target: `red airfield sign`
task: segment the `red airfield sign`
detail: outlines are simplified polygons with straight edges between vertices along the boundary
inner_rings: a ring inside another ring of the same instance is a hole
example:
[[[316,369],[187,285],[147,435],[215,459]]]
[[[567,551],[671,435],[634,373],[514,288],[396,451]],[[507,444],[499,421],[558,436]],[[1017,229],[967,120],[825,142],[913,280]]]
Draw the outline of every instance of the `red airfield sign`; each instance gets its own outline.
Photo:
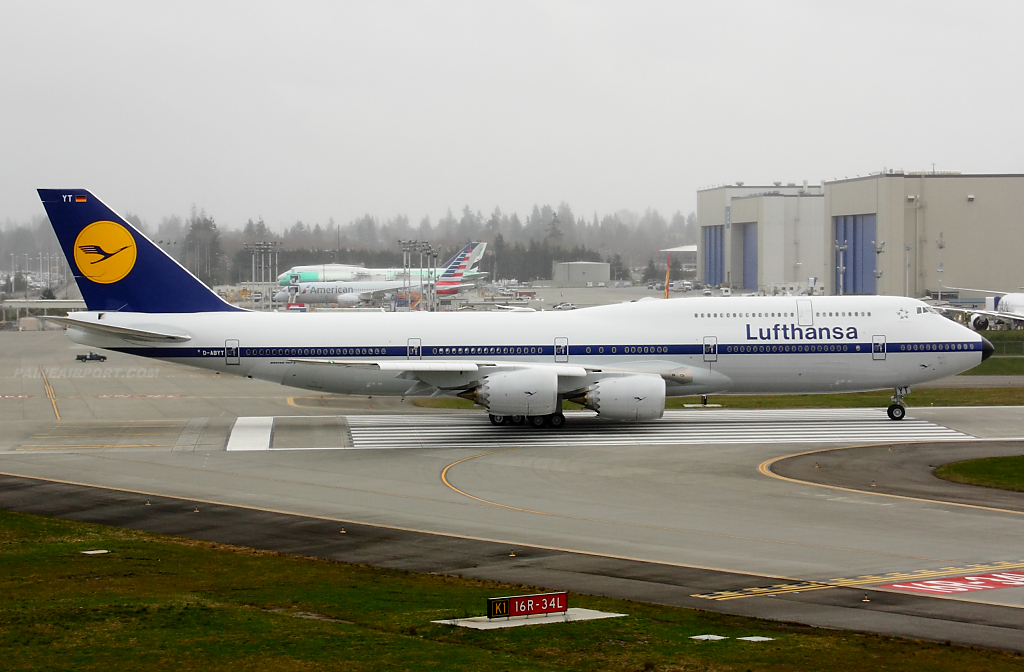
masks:
[[[487,609],[487,618],[506,618],[514,616],[523,616],[567,612],[567,592],[555,592],[551,593],[493,598],[488,598]]]

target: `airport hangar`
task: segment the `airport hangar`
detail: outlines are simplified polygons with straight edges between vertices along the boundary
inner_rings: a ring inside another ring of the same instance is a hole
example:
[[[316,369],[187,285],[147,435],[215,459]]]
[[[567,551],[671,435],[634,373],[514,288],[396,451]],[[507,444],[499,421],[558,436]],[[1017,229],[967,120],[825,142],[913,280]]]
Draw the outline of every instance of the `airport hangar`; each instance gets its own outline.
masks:
[[[908,172],[889,170],[867,176],[799,185],[795,183],[751,186],[740,183],[699,190],[697,211],[699,232],[698,277],[710,284],[768,293],[805,285],[809,277],[816,277],[823,293],[935,296],[942,287],[971,287],[1012,293],[1024,284],[1017,259],[1024,246],[1024,174],[963,174],[955,172]]]

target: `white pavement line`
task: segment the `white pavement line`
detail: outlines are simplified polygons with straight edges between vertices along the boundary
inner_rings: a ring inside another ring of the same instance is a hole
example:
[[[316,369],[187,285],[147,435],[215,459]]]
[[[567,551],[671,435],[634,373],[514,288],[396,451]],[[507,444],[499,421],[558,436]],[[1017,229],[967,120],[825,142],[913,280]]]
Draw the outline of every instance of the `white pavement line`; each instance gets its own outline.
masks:
[[[270,449],[271,439],[274,421],[274,417],[238,417],[231,430],[226,447],[226,451],[265,451]]]
[[[432,623],[465,627],[474,629],[485,630],[533,625],[624,617],[628,614],[604,612],[580,608],[571,608],[563,613],[556,613],[533,616],[517,616],[506,618],[489,619],[485,616],[457,619],[439,620],[432,621]]]

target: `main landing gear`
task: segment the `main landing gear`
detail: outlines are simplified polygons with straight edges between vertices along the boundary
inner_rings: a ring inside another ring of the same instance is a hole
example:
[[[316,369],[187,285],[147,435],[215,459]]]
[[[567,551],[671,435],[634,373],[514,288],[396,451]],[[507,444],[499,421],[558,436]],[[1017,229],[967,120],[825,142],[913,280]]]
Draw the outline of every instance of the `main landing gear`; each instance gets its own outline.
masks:
[[[490,414],[489,416],[490,422],[494,425],[505,425],[510,424],[517,425],[525,423],[537,428],[548,426],[555,428],[560,428],[564,426],[565,422],[565,417],[561,412],[549,415],[531,416],[513,415],[509,416]]]
[[[894,394],[891,399],[892,403],[887,410],[887,414],[890,419],[896,421],[904,419],[906,410],[903,399],[904,394],[909,393],[909,389],[905,387],[897,387]]]

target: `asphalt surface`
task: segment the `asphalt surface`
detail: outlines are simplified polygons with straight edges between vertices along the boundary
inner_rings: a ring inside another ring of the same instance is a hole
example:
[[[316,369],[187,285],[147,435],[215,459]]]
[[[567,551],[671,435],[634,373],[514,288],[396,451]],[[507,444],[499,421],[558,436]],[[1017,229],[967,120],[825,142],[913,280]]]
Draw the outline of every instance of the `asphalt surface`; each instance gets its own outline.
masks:
[[[1024,441],[998,442],[923,444],[902,444],[824,450],[781,460],[770,465],[771,471],[781,476],[807,482],[846,488],[874,494],[880,493],[982,507],[991,507],[1024,513],[1024,493],[983,487],[946,481],[933,476],[935,468],[948,463],[981,458],[1024,455]]]
[[[928,488],[921,461],[898,462],[916,452],[896,446],[884,469],[872,466],[891,455],[837,451],[822,459],[851,460],[825,469],[829,477],[849,471],[848,491],[765,476],[757,467],[791,453],[842,446],[816,437],[815,427],[873,428],[875,421],[842,411],[744,412],[695,409],[692,424],[708,434],[688,444],[646,442],[641,431],[611,441],[523,445],[512,435],[498,435],[492,448],[450,444],[399,450],[387,448],[395,414],[424,420],[420,432],[466,415],[415,407],[410,400],[318,396],[302,391],[114,354],[104,363],[77,364],[73,356],[85,351],[58,333],[0,333],[0,473],[11,475],[0,481],[0,507],[289,552],[420,571],[434,571],[818,625],[1024,651],[1024,595],[999,589],[958,601],[874,590],[862,579],[856,588],[826,588],[712,599],[707,594],[776,585],[1024,560],[1024,518],[1013,506],[997,511],[937,503],[934,498],[900,499],[880,496],[890,487]],[[1006,441],[1024,435],[1024,408],[912,408],[905,423],[892,423],[892,432],[926,422],[974,437]],[[271,450],[254,453],[224,452],[235,418],[242,416],[305,417],[281,422]],[[286,450],[325,440],[328,425],[339,427],[371,414],[379,420],[382,437],[374,450]],[[750,429],[751,442],[723,442],[740,427]],[[781,471],[807,463],[774,463]]]

